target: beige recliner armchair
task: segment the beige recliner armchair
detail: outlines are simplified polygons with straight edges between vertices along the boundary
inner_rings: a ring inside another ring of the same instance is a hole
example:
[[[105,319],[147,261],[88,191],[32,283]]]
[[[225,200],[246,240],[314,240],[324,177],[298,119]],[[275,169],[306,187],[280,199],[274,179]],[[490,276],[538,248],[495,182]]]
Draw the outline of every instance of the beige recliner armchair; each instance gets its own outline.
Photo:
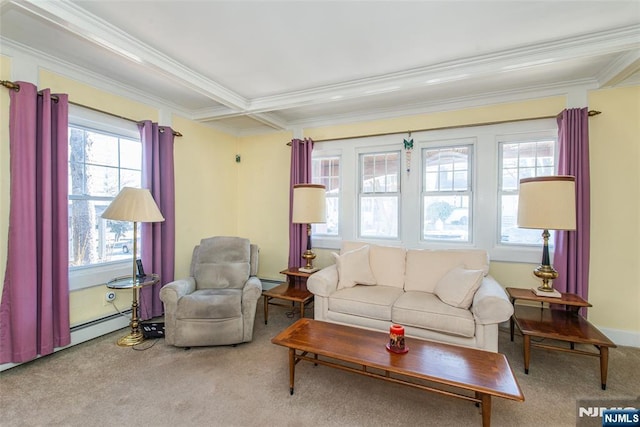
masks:
[[[262,292],[261,282],[256,276],[258,268],[258,246],[250,244],[248,239],[236,237],[213,237],[203,239],[193,252],[190,277],[166,284],[160,291],[160,298],[163,302],[165,310],[165,340],[167,344],[181,347],[227,345],[251,341],[257,304]]]

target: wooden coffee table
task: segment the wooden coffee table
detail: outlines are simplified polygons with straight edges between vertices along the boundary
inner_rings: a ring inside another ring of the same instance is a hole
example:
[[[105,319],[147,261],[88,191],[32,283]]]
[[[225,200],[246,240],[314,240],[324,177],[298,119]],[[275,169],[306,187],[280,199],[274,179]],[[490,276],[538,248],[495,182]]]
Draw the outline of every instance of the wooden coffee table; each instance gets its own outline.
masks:
[[[549,350],[563,351],[576,354],[599,357],[601,374],[601,389],[606,390],[609,348],[617,346],[586,319],[579,314],[579,309],[585,307],[591,307],[590,303],[575,294],[569,293],[562,293],[560,298],[538,296],[529,289],[511,288],[505,288],[514,306],[514,313],[510,321],[511,342],[514,336],[514,322],[523,335],[524,372],[528,375],[532,346]],[[569,348],[539,343],[531,343],[531,337],[546,338],[569,343]],[[589,344],[595,346],[598,352],[579,350],[575,348],[575,343]],[[515,300],[523,300],[541,303],[541,307],[515,305]],[[565,309],[552,309],[543,307],[542,303],[546,303],[564,306]]]
[[[294,393],[295,365],[302,360],[368,376],[474,402],[481,406],[483,426],[490,426],[491,396],[519,401],[524,401],[524,397],[504,354],[416,339],[406,338],[406,344],[409,350],[406,354],[396,354],[385,349],[390,335],[385,333],[313,320],[304,318],[299,320],[272,339],[272,343],[289,348],[290,395]],[[357,365],[360,369],[346,365],[341,362]],[[447,391],[436,386],[447,386]]]

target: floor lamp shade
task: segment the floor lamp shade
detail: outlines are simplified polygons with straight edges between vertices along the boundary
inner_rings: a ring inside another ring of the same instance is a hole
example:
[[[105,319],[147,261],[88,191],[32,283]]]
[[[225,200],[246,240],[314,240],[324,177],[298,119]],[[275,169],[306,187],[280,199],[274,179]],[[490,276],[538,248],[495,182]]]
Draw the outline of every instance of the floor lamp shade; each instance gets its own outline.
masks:
[[[543,251],[541,264],[534,271],[534,275],[542,280],[542,285],[533,291],[540,295],[560,297],[560,293],[554,290],[550,282],[558,277],[558,272],[551,266],[548,243],[550,235],[548,230],[576,230],[575,178],[571,176],[546,176],[544,177],[528,178],[520,180],[518,207],[518,227],[543,230]]]
[[[312,261],[316,257],[312,250],[311,237],[311,224],[316,223],[326,223],[326,189],[324,185],[312,184],[298,184],[293,187],[292,223],[301,224],[307,224],[307,246],[306,251],[302,254],[302,258],[306,261],[306,265],[300,268],[299,271],[311,273],[318,269],[313,267]]]
[[[123,187],[121,191],[102,214],[102,218],[121,221],[142,222],[161,222],[165,220],[161,213],[150,192],[148,189],[144,189],[127,187]]]

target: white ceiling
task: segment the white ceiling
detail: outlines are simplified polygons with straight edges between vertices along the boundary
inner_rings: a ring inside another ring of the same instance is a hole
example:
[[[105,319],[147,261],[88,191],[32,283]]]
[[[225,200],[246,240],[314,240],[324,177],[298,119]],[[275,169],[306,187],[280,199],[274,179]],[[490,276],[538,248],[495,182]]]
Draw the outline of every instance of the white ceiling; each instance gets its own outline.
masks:
[[[600,88],[640,80],[640,0],[630,1],[273,1],[164,0],[160,1],[2,0],[0,11],[0,48],[27,51],[61,63],[77,72],[100,76],[113,85],[137,96],[158,100],[190,118],[240,134],[389,115],[524,93],[534,96],[555,88],[582,85]]]

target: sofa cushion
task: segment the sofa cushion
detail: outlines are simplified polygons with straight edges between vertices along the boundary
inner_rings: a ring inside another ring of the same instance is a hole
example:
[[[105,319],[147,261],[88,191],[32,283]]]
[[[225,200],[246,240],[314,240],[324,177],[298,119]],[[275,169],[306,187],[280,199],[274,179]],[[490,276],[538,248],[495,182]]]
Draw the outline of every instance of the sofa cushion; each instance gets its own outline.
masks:
[[[390,321],[393,303],[404,293],[400,288],[385,286],[362,286],[358,285],[351,288],[347,288],[336,291],[329,298],[328,306],[330,311],[363,317],[381,320]]]
[[[241,308],[242,290],[238,289],[202,289],[181,297],[178,301],[176,316],[177,319],[225,319],[241,317]]]
[[[436,285],[441,278],[445,276],[448,272],[456,267],[461,265],[468,269],[482,270],[484,275],[488,274],[489,268],[489,262],[488,253],[484,250],[408,250],[406,256],[405,291],[420,291],[433,293]]]
[[[336,263],[338,274],[338,282],[337,289],[350,288],[357,284],[368,285],[376,285],[376,280],[371,270],[369,260],[369,246],[367,245],[360,248],[346,252],[340,255],[333,253]]]
[[[404,281],[406,258],[406,249],[401,247],[386,246],[380,245],[369,245],[369,261],[371,270],[378,285],[397,287],[403,289],[404,285]],[[349,241],[343,241],[341,253],[344,253],[368,245],[363,242]]]
[[[475,322],[472,314],[469,310],[453,307],[442,302],[435,294],[415,291],[405,292],[405,293],[397,299],[392,309],[392,321],[402,325],[416,327],[469,338],[475,336]]]
[[[481,283],[483,276],[483,270],[467,270],[460,266],[451,270],[440,279],[436,285],[434,292],[442,301],[454,307],[468,309],[471,305],[473,298]]]

